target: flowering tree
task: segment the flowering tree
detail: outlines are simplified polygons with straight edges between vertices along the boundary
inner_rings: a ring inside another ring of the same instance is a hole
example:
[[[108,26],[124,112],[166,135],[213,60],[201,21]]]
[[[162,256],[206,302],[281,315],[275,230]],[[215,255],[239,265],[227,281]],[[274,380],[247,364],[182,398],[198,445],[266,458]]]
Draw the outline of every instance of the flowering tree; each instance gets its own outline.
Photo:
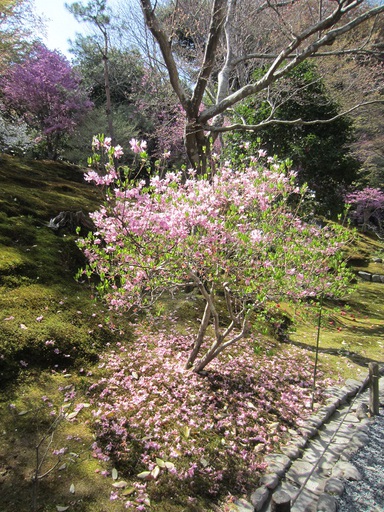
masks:
[[[73,71],[67,59],[58,52],[49,50],[43,45],[39,44],[34,46],[30,54],[22,63],[11,66],[1,80],[0,84],[7,108],[14,111],[32,128],[38,130],[45,139],[47,144],[47,152],[49,157],[56,158],[59,143],[63,136],[72,131],[92,106],[85,92],[81,87],[80,77]]]
[[[94,138],[94,147],[106,150],[110,158],[105,176],[91,170],[85,178],[101,185],[110,185],[105,205],[92,215],[97,231],[78,242],[88,259],[87,275],[97,274],[100,279],[99,289],[112,309],[121,310],[149,307],[162,293],[192,282],[205,300],[205,310],[186,365],[197,373],[223,351],[247,335],[251,326],[252,312],[271,310],[276,303],[294,301],[324,293],[331,295],[343,293],[350,276],[342,257],[341,248],[346,239],[343,230],[338,226],[320,228],[299,218],[300,199],[305,190],[295,186],[296,174],[270,158],[265,167],[261,162],[266,156],[261,150],[258,158],[252,157],[244,168],[234,169],[227,163],[208,180],[192,176],[186,179],[179,173],[170,172],[163,178],[153,176],[148,186],[143,182],[135,183],[128,178],[119,181],[112,160],[122,152],[110,146],[110,139],[101,142]],[[144,143],[132,139],[131,147],[143,160],[146,156]],[[213,343],[208,347],[205,341],[213,323]]]
[[[362,190],[349,193],[346,197],[346,203],[351,205],[353,209],[352,215],[362,226],[364,232],[367,228],[370,218],[374,217],[377,221],[380,228],[381,228],[381,216],[384,210],[384,192],[377,188],[366,187]]]

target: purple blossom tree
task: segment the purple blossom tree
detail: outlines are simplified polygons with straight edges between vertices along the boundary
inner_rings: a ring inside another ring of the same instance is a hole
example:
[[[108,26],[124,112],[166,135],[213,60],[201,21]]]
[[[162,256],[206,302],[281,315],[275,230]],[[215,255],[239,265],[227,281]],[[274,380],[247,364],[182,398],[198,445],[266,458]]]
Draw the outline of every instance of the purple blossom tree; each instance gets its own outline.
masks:
[[[89,100],[85,91],[81,86],[81,78],[71,67],[67,59],[58,52],[49,50],[44,45],[36,44],[23,62],[12,65],[1,79],[0,85],[4,98],[4,102],[8,110],[15,113],[25,121],[29,127],[37,131],[44,138],[47,148],[47,156],[53,159],[57,158],[60,143],[64,136],[73,131],[93,104]]]
[[[347,194],[346,199],[346,203],[352,206],[352,217],[356,219],[358,223],[362,225],[362,230],[366,232],[370,218],[375,218],[381,230],[381,216],[384,210],[384,192],[380,189],[367,187],[362,190],[357,191]]]
[[[150,307],[162,294],[191,283],[198,289],[205,303],[205,308],[186,366],[198,373],[222,352],[247,336],[255,319],[254,312],[271,312],[279,302],[294,302],[309,296],[339,295],[345,292],[351,276],[340,251],[350,235],[338,225],[323,228],[304,222],[299,215],[301,197],[306,189],[295,186],[296,174],[261,152],[258,157],[251,157],[243,168],[235,169],[228,162],[214,173],[210,180],[192,176],[187,179],[180,173],[169,172],[164,178],[155,175],[149,183],[120,180],[113,166],[116,148],[111,147],[109,138],[98,143],[94,138],[93,147],[103,150],[111,158],[103,175],[91,170],[85,179],[107,187],[107,202],[91,216],[98,230],[78,242],[90,262],[85,275],[96,274],[100,280],[99,290],[112,309],[120,311]],[[133,139],[130,144],[141,160],[146,160],[145,145]]]

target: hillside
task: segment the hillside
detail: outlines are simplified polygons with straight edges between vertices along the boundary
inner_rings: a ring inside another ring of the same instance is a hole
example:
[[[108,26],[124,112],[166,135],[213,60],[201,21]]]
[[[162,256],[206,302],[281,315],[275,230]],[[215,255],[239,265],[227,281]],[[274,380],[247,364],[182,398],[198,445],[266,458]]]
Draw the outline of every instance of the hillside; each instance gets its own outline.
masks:
[[[76,235],[65,230],[56,231],[48,227],[49,221],[63,211],[91,211],[97,208],[99,198],[96,189],[83,183],[83,172],[78,168],[60,163],[35,161],[27,162],[3,155],[0,162],[0,253],[1,321],[0,344],[2,355],[0,362],[0,379],[5,381],[18,373],[21,361],[26,361],[29,366],[47,367],[53,365],[68,365],[70,359],[79,364],[83,357],[95,355],[103,344],[114,337],[99,316],[92,317],[95,307],[90,298],[90,290],[75,281],[76,272],[84,262],[83,258],[74,241]],[[60,346],[60,354],[49,354],[44,341],[54,337]],[[102,322],[104,327],[91,334],[97,324]]]
[[[49,227],[49,221],[63,211],[87,213],[96,209],[100,200],[97,190],[83,181],[81,169],[62,163],[27,161],[2,155],[0,162],[0,377],[2,392],[0,407],[0,481],[2,493],[2,512],[33,510],[119,511],[125,509],[120,499],[110,501],[111,491],[116,492],[117,474],[127,481],[120,494],[141,496],[134,478],[141,468],[137,460],[112,459],[109,463],[93,446],[101,428],[94,419],[99,392],[92,396],[91,388],[108,381],[117,404],[120,386],[119,371],[128,368],[133,381],[143,382],[143,392],[151,387],[150,378],[164,378],[168,399],[177,387],[178,394],[192,389],[179,379],[177,386],[167,381],[165,370],[154,369],[154,357],[147,364],[144,359],[158,349],[162,359],[170,351],[161,345],[171,336],[177,352],[182,349],[174,329],[184,333],[195,329],[200,306],[196,297],[178,297],[165,304],[148,320],[137,319],[134,327],[128,318],[113,319],[92,296],[92,287],[75,280],[76,272],[85,262],[75,243],[76,235],[65,229],[56,231]],[[384,327],[384,284],[358,279],[358,288],[345,302],[324,304],[320,342],[321,382],[353,376],[365,371],[370,360],[383,361]],[[269,333],[250,348],[250,356],[263,362],[264,375],[281,359],[293,357],[292,361],[313,360],[317,334],[317,323],[313,316],[304,317],[297,311],[292,313],[300,320],[296,329],[292,329],[285,343],[278,341]],[[168,481],[165,475],[161,486],[151,488],[156,511],[208,511],[207,496],[192,495],[188,508],[183,507],[189,498],[184,488]],[[384,273],[384,263],[371,259],[384,257],[384,243],[361,235],[349,252],[356,269],[377,274]],[[241,368],[246,348],[225,361],[235,378],[216,367],[208,372],[210,389],[216,392],[227,389],[235,396],[240,392]],[[185,442],[197,442],[199,437],[187,424],[181,436]],[[215,454],[222,444],[211,434],[202,440]],[[174,325],[167,324],[162,313],[169,306],[175,314]],[[285,383],[274,376],[271,381],[274,389]],[[147,368],[146,382],[135,365]],[[192,379],[190,386],[203,386],[208,382]],[[267,424],[276,425],[276,416],[266,416]],[[115,418],[113,411],[106,414],[111,426]],[[222,485],[234,485],[228,474]],[[306,378],[310,379],[313,365],[309,364]],[[51,443],[55,450],[48,453]]]

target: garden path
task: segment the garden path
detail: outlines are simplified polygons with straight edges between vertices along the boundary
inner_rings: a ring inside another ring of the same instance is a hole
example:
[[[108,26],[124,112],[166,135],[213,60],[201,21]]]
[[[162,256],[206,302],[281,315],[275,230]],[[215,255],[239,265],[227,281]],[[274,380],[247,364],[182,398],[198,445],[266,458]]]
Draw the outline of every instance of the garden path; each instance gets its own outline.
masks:
[[[267,457],[269,463],[266,474],[260,481],[260,486],[252,495],[249,501],[237,500],[235,509],[239,512],[271,512],[273,508],[271,504],[271,497],[282,491],[291,497],[291,512],[336,512],[341,496],[348,492],[347,482],[351,481],[363,484],[363,479],[369,477],[353,464],[354,458],[369,447],[371,429],[378,430],[377,423],[384,424],[384,377],[379,382],[380,409],[378,417],[369,417],[368,411],[369,397],[369,389],[361,390],[362,382],[349,379],[341,390],[334,387],[332,396],[327,405],[310,418],[301,429],[301,435],[292,438],[291,444],[282,450],[284,454],[278,454]],[[381,488],[374,494],[380,498],[369,497],[370,502],[367,509],[360,502],[359,512],[368,511],[384,512],[384,503],[372,503],[373,498],[381,500],[384,494]],[[376,448],[382,450],[384,446],[381,439]],[[378,478],[376,484],[380,486],[384,479]],[[377,460],[384,460],[384,452]],[[381,476],[384,472],[384,468],[381,463]],[[384,428],[380,434],[384,439]],[[384,373],[384,365],[380,373]],[[371,445],[370,450],[376,450]]]

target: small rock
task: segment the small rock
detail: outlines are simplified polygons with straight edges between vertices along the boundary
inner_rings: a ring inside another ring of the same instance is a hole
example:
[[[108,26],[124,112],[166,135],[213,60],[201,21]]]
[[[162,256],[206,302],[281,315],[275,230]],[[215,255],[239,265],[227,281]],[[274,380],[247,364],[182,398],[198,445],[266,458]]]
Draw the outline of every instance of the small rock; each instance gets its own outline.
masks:
[[[317,506],[317,512],[336,512],[337,510],[337,502],[335,498],[327,494],[322,494],[319,498]]]
[[[289,457],[283,454],[270,454],[265,457],[265,461],[268,466],[268,472],[277,474],[281,477],[289,467],[291,465],[291,461]]]
[[[372,275],[371,274],[367,272],[359,271],[357,274],[359,277],[366,281],[371,281],[372,277]]]
[[[342,481],[340,479],[336,478],[329,478],[326,482],[324,488],[324,492],[333,495],[341,496],[343,494],[344,490],[344,485]]]
[[[259,486],[264,486],[271,490],[275,489],[277,486],[279,482],[279,476],[275,473],[271,473],[262,476],[259,481]]]
[[[356,451],[354,447],[349,446],[345,449],[344,449],[340,456],[340,460],[345,461],[350,461],[352,458],[356,453]]]
[[[286,476],[287,480],[296,484],[300,486],[305,482],[308,476],[311,472],[313,468],[313,462],[310,462],[302,460],[296,460],[292,465]]]
[[[259,488],[255,490],[252,494],[250,498],[252,504],[254,508],[254,511],[257,512],[261,511],[264,505],[267,501],[269,498],[270,493],[268,489],[265,487],[259,487]]]
[[[282,447],[281,449],[282,453],[288,457],[292,460],[297,459],[301,454],[301,450],[296,444],[292,443]]]
[[[319,409],[317,414],[323,419],[323,423],[326,423],[331,417],[336,410],[336,407],[334,403],[331,403],[331,404],[324,406]]]
[[[382,281],[382,276],[378,274],[373,274],[372,277],[372,282],[381,283]]]
[[[313,415],[315,416],[311,416],[308,420],[308,425],[309,423],[312,427],[313,426],[318,429],[323,425],[323,419],[318,416],[319,415]]]
[[[318,429],[314,427],[307,424],[305,425],[300,427],[300,431],[305,437],[310,438],[314,437],[317,433],[318,431]]]
[[[369,443],[370,438],[368,434],[364,432],[356,432],[353,436],[351,442],[354,446],[355,445],[358,449],[364,446]]]
[[[335,466],[332,473],[332,477],[348,480],[357,481],[361,481],[362,477],[360,473],[356,467],[352,464],[346,461],[339,460],[339,462]]]
[[[382,258],[378,257],[374,257],[373,259],[372,257],[372,261],[376,263],[381,263],[383,262]]]
[[[361,387],[362,381],[360,380],[349,378],[345,381],[345,385],[348,387],[353,389],[357,392],[360,387]]]
[[[307,437],[301,436],[295,436],[292,440],[292,445],[294,445],[298,447],[299,449],[303,449],[307,445],[308,439],[307,441]]]
[[[254,507],[249,502],[244,499],[241,498],[241,499],[236,500],[234,504],[236,508],[236,512],[254,512]]]
[[[356,415],[359,420],[361,420],[368,417],[368,413],[369,411],[368,406],[366,403],[362,403],[360,404],[359,404],[356,410]]]

